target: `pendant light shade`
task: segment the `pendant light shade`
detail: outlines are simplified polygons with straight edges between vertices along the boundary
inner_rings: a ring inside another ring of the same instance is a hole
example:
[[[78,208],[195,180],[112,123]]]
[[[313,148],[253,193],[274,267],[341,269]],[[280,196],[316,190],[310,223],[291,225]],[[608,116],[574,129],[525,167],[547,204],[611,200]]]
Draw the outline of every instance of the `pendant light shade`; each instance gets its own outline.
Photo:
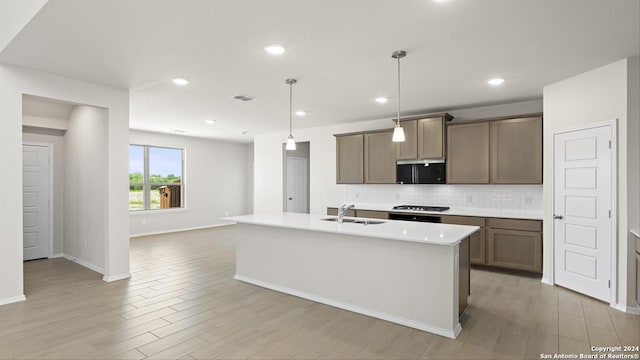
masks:
[[[398,124],[397,124],[394,129],[392,140],[394,142],[404,142],[405,140],[405,136],[403,128]]]
[[[392,58],[397,59],[397,80],[398,88],[397,92],[398,96],[397,105],[397,114],[396,125],[394,129],[392,140],[394,142],[404,142],[405,138],[404,129],[400,125],[400,98],[401,100],[400,93],[400,59],[406,56],[406,51],[399,50],[392,53]]]
[[[289,135],[289,136],[286,143],[286,150],[296,150],[296,144],[294,139],[292,135]]]
[[[297,79],[287,79],[286,78],[285,83],[289,85],[290,89],[290,100],[289,115],[290,129],[289,136],[288,136],[285,148],[287,150],[296,150],[296,144],[292,134],[292,88],[293,84],[297,83]]]

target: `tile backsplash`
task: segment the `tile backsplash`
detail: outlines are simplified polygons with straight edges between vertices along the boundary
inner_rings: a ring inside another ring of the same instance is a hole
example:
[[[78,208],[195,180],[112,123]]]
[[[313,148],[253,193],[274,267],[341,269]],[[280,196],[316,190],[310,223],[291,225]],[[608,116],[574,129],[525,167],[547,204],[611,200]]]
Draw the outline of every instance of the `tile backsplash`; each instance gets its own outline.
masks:
[[[374,204],[380,206],[391,206],[403,204],[417,205],[446,206],[460,208],[512,210],[519,211],[542,211],[542,185],[429,185],[425,184],[415,185],[402,185],[391,184],[387,185],[345,185],[344,203],[367,204]]]

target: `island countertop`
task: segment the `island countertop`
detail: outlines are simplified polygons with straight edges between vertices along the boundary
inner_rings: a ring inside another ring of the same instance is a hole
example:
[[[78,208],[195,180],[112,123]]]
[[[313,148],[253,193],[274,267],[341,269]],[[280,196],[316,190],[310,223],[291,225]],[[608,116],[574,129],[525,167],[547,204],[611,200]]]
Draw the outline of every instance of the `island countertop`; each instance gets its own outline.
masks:
[[[293,229],[378,238],[438,245],[453,246],[480,229],[476,226],[457,225],[386,220],[380,224],[371,224],[367,225],[347,222],[340,224],[334,221],[323,221],[323,219],[336,217],[323,215],[292,213],[282,213],[257,214],[222,218],[222,220],[238,223],[259,225]],[[373,221],[380,221],[380,219],[369,219]]]

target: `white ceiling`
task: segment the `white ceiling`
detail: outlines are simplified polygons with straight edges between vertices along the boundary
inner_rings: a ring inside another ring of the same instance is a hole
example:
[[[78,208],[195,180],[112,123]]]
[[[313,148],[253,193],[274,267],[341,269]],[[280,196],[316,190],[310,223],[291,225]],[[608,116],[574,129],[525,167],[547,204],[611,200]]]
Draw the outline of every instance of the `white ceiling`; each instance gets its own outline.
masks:
[[[431,0],[312,0],[113,0],[107,1],[51,0],[0,54],[0,61],[131,90],[131,128],[159,131],[169,128],[183,129],[187,135],[247,141],[255,134],[288,129],[288,87],[283,80],[292,77],[299,80],[294,87],[294,109],[306,109],[308,116],[294,118],[294,128],[396,116],[396,61],[390,57],[393,50],[404,49],[409,54],[402,62],[402,111],[405,115],[540,98],[543,86],[592,69],[640,53],[640,2],[636,0],[449,0],[441,3]],[[263,45],[274,42],[285,44],[289,50],[278,58],[265,53]],[[501,87],[493,88],[485,84],[489,78],[498,76],[507,79]],[[178,76],[192,80],[188,87],[177,87],[169,81]],[[246,104],[230,97],[241,94],[258,98]],[[372,101],[378,95],[392,98],[385,106]],[[205,119],[216,119],[216,125],[204,124]]]

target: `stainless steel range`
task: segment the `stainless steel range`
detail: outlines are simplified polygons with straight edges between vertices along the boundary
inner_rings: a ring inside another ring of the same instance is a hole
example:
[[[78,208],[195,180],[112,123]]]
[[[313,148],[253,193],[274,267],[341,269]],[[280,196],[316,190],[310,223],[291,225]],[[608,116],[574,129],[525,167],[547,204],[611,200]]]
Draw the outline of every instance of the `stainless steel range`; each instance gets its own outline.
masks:
[[[393,211],[389,213],[389,218],[393,220],[401,220],[410,221],[427,222],[440,223],[441,221],[440,216],[436,215],[410,213],[402,212],[393,212]],[[399,205],[392,208],[395,210],[411,211],[422,212],[442,212],[450,209],[449,207],[439,206],[406,205]]]
[[[445,211],[450,209],[450,207],[436,206],[431,206],[411,205],[400,205],[392,207],[395,210],[403,210],[424,211],[433,211],[440,212]]]

